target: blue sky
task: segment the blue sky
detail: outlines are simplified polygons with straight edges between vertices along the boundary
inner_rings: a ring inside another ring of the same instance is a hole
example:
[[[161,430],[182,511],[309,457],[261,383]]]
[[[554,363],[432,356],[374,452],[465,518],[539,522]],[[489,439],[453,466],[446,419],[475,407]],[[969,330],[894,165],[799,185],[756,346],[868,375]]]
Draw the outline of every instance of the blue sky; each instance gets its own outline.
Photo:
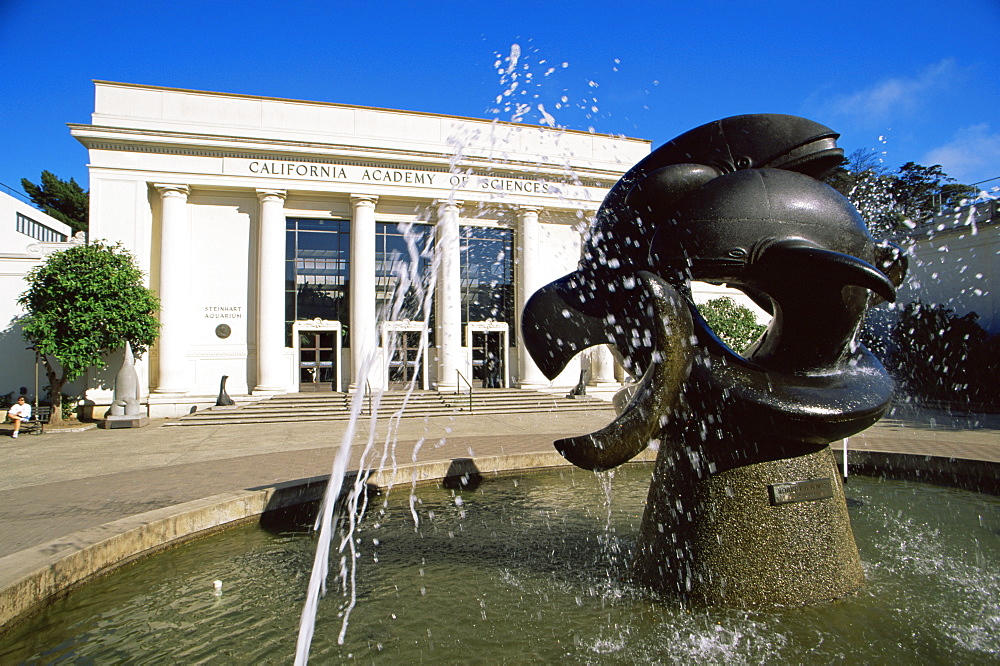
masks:
[[[703,122],[741,113],[776,112],[807,116],[835,128],[847,153],[859,148],[877,152],[892,169],[908,161],[943,165],[947,172],[966,184],[1000,176],[1000,0],[956,0],[946,3],[915,0],[723,2],[719,0],[638,2],[546,1],[508,2],[284,0],[129,2],[30,0],[0,0],[0,55],[4,64],[0,88],[0,182],[18,189],[22,176],[37,181],[43,168],[87,186],[87,153],[69,134],[66,123],[88,123],[93,109],[93,79],[351,104],[536,123],[644,138],[658,145]]]

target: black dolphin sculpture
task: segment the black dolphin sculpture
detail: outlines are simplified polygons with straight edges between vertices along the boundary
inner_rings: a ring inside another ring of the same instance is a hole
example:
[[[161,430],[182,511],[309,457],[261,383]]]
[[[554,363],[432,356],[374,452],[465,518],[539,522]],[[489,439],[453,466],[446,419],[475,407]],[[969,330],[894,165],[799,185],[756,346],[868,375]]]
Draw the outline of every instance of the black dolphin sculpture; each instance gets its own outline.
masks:
[[[630,170],[606,197],[588,238],[578,270],[538,291],[527,303],[521,323],[526,347],[542,371],[553,378],[576,352],[594,344],[614,343],[632,375],[642,377],[616,420],[597,432],[554,442],[561,455],[582,468],[600,470],[623,464],[653,442],[660,445],[636,547],[634,571],[637,578],[662,591],[711,602],[740,605],[812,603],[857,591],[865,579],[829,443],[867,428],[886,411],[894,386],[883,367],[856,338],[866,312],[875,299],[893,300],[907,265],[898,247],[872,239],[856,210],[842,195],[814,178],[840,159],[832,131],[807,121],[786,116],[741,116],[698,128],[661,148]],[[740,288],[773,316],[764,334],[741,356],[721,341],[701,317],[690,295],[693,279]]]
[[[633,187],[655,173],[659,203],[678,199],[717,177],[744,169],[765,167],[793,170],[818,178],[843,162],[843,152],[835,143],[839,135],[830,128],[800,117],[777,114],[755,114],[730,117],[695,128],[666,143],[631,168],[607,194],[588,233],[577,270],[536,292],[525,305],[522,320],[526,347],[540,369],[550,380],[560,373],[573,356],[587,347],[610,342],[621,352],[626,369],[638,378],[648,369],[651,348],[636,341],[613,320],[629,318],[628,309],[636,271],[652,269],[648,263],[650,241],[660,221],[641,211],[642,201],[629,201]]]
[[[712,160],[712,165],[673,165],[648,170],[667,156],[677,156],[679,139],[691,136],[716,138],[708,129],[736,125],[818,127],[788,116],[741,116],[697,129],[661,148],[632,169],[612,192],[606,198],[578,270],[538,291],[524,308],[523,327],[526,346],[538,365],[551,379],[578,350],[609,341],[622,354],[626,368],[642,379],[619,418],[599,433],[557,441],[556,448],[577,466],[603,470],[626,461],[696,413],[738,419],[744,429],[771,433],[769,451],[756,450],[752,455],[763,458],[821,445],[869,426],[883,414],[892,395],[892,383],[875,358],[854,340],[872,294],[892,302],[906,263],[896,246],[874,241],[854,207],[836,191],[803,173],[775,168],[735,168],[751,160]],[[771,326],[743,358],[717,339],[691,302],[689,282],[693,279],[732,286],[745,292],[773,315]],[[816,173],[828,167],[835,153],[828,131],[792,149],[785,163]],[[717,467],[732,466],[750,454],[718,451]],[[710,142],[703,155],[730,155]]]

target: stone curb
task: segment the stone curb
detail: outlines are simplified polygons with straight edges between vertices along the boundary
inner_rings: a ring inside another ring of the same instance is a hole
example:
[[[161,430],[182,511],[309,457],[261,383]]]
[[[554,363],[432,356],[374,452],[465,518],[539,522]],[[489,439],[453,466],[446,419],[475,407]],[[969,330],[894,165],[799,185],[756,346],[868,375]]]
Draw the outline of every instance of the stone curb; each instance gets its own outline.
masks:
[[[993,495],[1000,495],[1000,463],[951,457],[880,452],[881,451],[849,450],[848,455],[849,474],[855,474],[896,479],[910,480],[969,490],[975,492]],[[838,466],[841,457],[837,455]]]
[[[281,483],[263,488],[225,493],[123,518],[0,558],[0,634],[21,618],[42,608],[93,578],[107,574],[133,561],[186,541],[248,521],[266,513],[321,499],[327,485],[328,475]],[[366,484],[380,488],[429,483],[452,477],[494,475],[538,469],[572,466],[556,452],[546,452],[434,461],[401,465],[394,470],[373,473],[366,480]],[[656,453],[647,450],[635,458],[635,462],[652,462]],[[345,487],[356,477],[356,470],[346,474]]]
[[[51,542],[23,550],[0,559],[0,631],[19,617],[38,609],[90,579],[110,572],[132,561],[193,537],[206,534],[263,513],[318,499],[326,487],[327,476],[289,482],[258,490],[231,492],[131,516],[77,532]]]
[[[66,427],[50,427],[46,428],[43,434],[59,434],[84,432],[98,427],[98,423],[85,423],[78,426]]]

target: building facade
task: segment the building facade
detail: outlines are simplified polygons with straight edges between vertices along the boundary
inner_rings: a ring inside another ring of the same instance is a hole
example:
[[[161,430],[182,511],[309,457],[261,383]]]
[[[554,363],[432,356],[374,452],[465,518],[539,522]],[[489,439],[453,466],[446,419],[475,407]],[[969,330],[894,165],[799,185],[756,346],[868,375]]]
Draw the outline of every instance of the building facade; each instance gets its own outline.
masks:
[[[899,303],[919,302],[924,304],[945,306],[960,316],[973,312],[980,316],[978,322],[990,335],[1000,335],[1000,294],[994,289],[1000,278],[1000,200],[992,199],[965,206],[938,216],[919,226],[898,241],[906,248],[910,261],[907,279],[901,289]]]
[[[576,268],[582,233],[610,186],[651,149],[648,141],[572,131],[402,111],[96,81],[95,109],[90,125],[70,125],[71,133],[90,150],[91,238],[122,242],[136,257],[161,301],[161,337],[138,367],[153,417],[180,415],[217,394],[222,375],[231,395],[395,387],[412,380],[420,387],[452,390],[467,381],[477,386],[535,387],[576,385],[582,368],[576,364],[550,384],[525,354],[518,331],[522,304],[538,287]],[[585,357],[594,383],[615,383],[615,367],[609,351],[602,348]],[[93,388],[88,401],[105,405],[111,394]]]

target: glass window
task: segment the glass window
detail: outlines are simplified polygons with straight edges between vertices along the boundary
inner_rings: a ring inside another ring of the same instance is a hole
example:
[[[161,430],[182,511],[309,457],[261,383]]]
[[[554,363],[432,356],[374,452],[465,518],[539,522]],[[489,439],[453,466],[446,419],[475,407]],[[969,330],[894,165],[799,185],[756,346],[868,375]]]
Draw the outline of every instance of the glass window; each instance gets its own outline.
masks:
[[[463,226],[461,230],[461,278],[462,322],[493,320],[506,323],[510,326],[509,343],[515,346],[514,306],[513,229],[491,228]]]
[[[428,320],[432,345],[434,324],[432,303],[427,300],[428,288],[432,280],[433,226],[424,224],[410,224],[376,223],[376,309],[379,322],[404,320],[419,321]],[[396,297],[396,289],[406,289]]]
[[[31,237],[42,242],[67,242],[67,236],[59,232],[20,213],[16,214],[16,230],[21,233]]]
[[[350,223],[346,220],[324,220],[288,218],[286,222],[286,267],[285,271],[286,315],[286,345],[292,346],[292,326],[295,321],[319,318],[341,322],[344,347],[349,345],[349,283]]]

